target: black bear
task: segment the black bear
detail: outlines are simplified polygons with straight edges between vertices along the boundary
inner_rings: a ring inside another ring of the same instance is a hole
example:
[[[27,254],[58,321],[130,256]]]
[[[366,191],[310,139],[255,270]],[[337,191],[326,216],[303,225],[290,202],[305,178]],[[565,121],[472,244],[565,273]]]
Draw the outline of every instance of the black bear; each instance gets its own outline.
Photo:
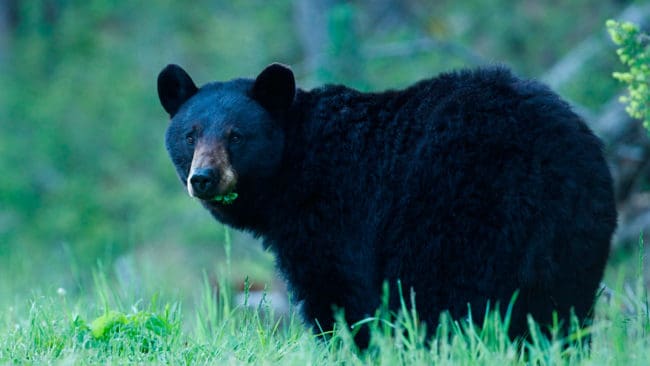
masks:
[[[391,286],[389,306],[394,309],[400,305],[395,285],[400,280],[404,292],[413,291],[420,318],[434,330],[441,312],[447,311],[455,318],[466,317],[469,304],[474,319],[481,319],[487,303],[506,305],[518,290],[510,331],[514,337],[527,332],[526,313],[540,322],[550,324],[554,310],[566,324],[573,311],[580,320],[589,320],[596,291],[603,273],[617,219],[611,177],[599,140],[569,106],[543,84],[514,77],[505,67],[493,67],[446,73],[403,89],[367,94],[342,86],[329,85],[309,90],[296,89],[293,72],[281,64],[271,64],[254,79],[240,79],[197,86],[181,67],[169,64],[158,76],[159,101],[172,118],[166,134],[166,146],[177,172],[189,192],[221,222],[263,238],[264,246],[271,248],[296,300],[302,302],[305,319],[319,331],[333,328],[333,308],[342,308],[347,321],[352,323],[373,315],[380,302],[384,280]],[[358,336],[360,345],[368,344],[367,330]]]

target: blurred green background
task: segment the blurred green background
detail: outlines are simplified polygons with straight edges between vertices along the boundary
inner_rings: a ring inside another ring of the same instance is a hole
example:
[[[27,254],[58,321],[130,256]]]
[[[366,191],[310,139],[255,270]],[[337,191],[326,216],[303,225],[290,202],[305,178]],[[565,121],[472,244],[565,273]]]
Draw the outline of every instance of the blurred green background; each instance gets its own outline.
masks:
[[[124,287],[166,286],[182,294],[196,287],[204,269],[210,271],[223,262],[225,230],[185,193],[164,150],[163,136],[168,119],[159,104],[155,85],[157,74],[167,63],[180,63],[199,84],[238,77],[253,77],[267,64],[276,61],[292,65],[301,87],[308,88],[326,82],[343,83],[366,91],[400,87],[453,68],[502,63],[511,66],[518,75],[545,80],[587,116],[598,119],[622,89],[610,74],[619,67],[613,45],[608,42],[603,23],[645,3],[632,1],[478,0],[273,1],[212,1],[10,0],[0,0],[0,297],[13,297],[65,287],[68,292],[83,291],[92,281],[92,272],[99,265]],[[248,275],[258,282],[273,282],[273,258],[249,237],[233,234],[233,269],[235,279]]]

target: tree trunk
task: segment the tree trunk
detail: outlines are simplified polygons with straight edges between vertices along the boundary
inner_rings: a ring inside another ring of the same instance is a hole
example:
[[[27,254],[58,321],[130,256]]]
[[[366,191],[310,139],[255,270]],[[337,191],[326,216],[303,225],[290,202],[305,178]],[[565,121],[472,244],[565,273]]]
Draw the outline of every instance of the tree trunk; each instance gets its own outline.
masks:
[[[8,59],[10,36],[12,25],[12,14],[14,14],[14,4],[12,0],[0,0],[0,66],[4,65]]]
[[[328,15],[335,4],[337,0],[302,0],[294,2],[294,24],[303,50],[304,58],[302,66],[303,72],[309,75],[318,74],[319,70],[326,68],[327,60],[327,53],[330,42],[328,31]],[[321,80],[310,80],[307,82],[317,83]]]

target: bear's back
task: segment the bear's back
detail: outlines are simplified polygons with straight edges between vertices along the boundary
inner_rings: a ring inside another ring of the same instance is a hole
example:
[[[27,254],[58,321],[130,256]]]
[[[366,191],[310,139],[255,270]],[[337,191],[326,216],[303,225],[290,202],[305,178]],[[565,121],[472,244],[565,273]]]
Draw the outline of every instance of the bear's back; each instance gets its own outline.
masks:
[[[504,68],[497,67],[448,73],[420,82],[404,90],[392,90],[380,93],[361,93],[339,86],[322,87],[316,93],[322,96],[318,104],[312,107],[306,139],[299,144],[305,148],[304,170],[314,169],[314,182],[325,191],[334,190],[359,206],[359,196],[371,191],[373,197],[384,202],[375,205],[390,210],[389,202],[414,200],[428,203],[427,208],[480,205],[486,209],[499,207],[491,202],[520,196],[524,201],[539,202],[543,196],[569,206],[569,196],[553,197],[546,190],[562,190],[569,186],[592,186],[587,182],[593,178],[606,187],[611,179],[602,155],[602,144],[564,101],[542,84],[517,78]]]

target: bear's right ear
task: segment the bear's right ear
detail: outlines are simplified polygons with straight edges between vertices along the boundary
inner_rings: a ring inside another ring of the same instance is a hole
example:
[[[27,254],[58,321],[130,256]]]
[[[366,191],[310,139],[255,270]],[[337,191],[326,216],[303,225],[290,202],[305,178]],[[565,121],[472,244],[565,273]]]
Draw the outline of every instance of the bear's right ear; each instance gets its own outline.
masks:
[[[295,81],[293,73],[287,66],[277,63],[273,63],[265,68],[256,78],[252,90],[252,97],[268,110],[274,112],[286,110],[290,107],[293,102],[295,95]]]
[[[178,65],[170,64],[163,69],[160,73],[157,80],[157,88],[160,101],[163,107],[169,114],[171,118],[176,114],[184,102],[197,93],[198,89],[188,74]]]

